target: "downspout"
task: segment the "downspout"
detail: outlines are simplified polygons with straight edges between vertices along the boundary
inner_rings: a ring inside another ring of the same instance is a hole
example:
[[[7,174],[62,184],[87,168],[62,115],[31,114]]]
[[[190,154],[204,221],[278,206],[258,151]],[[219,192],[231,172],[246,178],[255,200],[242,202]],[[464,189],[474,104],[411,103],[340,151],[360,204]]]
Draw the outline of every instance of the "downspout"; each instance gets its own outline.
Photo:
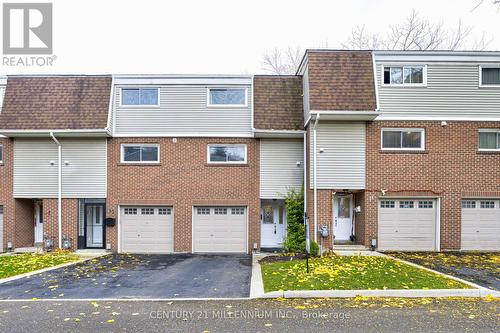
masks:
[[[315,121],[313,127],[313,198],[314,204],[313,202],[314,208],[314,240],[317,244],[318,225],[317,222],[317,127],[320,116],[320,114],[316,114]]]
[[[50,132],[50,135],[53,140],[58,146],[58,248],[62,248],[62,146],[60,142],[58,141],[53,132]]]
[[[307,204],[307,199],[308,185],[309,181],[307,178],[307,166],[308,168],[307,159],[307,131],[305,131],[303,135],[303,168],[304,190],[303,188],[304,196],[304,222],[306,226],[307,228],[308,226],[307,219],[308,217]],[[309,233],[309,230],[306,231]]]

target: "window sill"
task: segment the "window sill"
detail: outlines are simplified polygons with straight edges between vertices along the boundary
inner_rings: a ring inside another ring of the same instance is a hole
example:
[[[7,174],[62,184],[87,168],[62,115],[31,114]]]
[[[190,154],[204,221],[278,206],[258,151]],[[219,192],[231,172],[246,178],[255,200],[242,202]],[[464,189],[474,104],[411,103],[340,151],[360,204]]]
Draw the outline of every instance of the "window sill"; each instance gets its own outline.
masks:
[[[161,163],[117,163],[118,166],[142,166],[146,167],[157,166],[161,166]]]
[[[210,167],[249,167],[248,163],[240,164],[221,163],[220,163],[205,163],[205,166]]]
[[[500,154],[500,150],[495,151],[495,150],[479,150],[478,149],[477,154],[484,155],[495,155]]]
[[[380,148],[379,153],[384,154],[428,154],[428,152],[424,150],[385,150],[381,149]]]

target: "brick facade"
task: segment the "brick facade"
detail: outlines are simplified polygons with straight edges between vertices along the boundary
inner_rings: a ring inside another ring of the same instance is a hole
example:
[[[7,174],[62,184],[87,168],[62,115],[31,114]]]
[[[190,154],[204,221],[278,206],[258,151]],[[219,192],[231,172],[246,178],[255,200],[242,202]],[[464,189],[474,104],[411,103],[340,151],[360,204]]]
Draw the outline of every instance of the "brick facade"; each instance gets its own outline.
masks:
[[[0,163],[0,204],[3,208],[3,235],[2,248],[6,250],[8,241],[15,242],[14,209],[14,200],[12,196],[13,178],[13,141],[5,138],[0,138],[0,144],[3,148],[3,163]]]
[[[377,238],[377,204],[381,189],[387,190],[387,195],[410,196],[427,195],[441,198],[441,249],[459,249],[461,234],[461,198],[466,197],[500,197],[500,153],[478,152],[478,128],[500,128],[500,122],[449,122],[444,128],[439,121],[412,122],[408,121],[376,121],[367,123],[367,129],[366,192],[364,202],[364,225],[363,244],[369,244],[370,238]],[[380,151],[380,136],[382,127],[394,127],[398,128],[413,127],[425,129],[425,151],[412,153],[388,152]]]
[[[260,244],[260,209],[259,186],[259,141],[254,139],[226,138],[114,138],[108,140],[108,185],[107,216],[116,218],[119,205],[127,204],[132,205],[148,204],[171,205],[174,210],[174,252],[192,252],[192,207],[196,205],[241,205],[248,206],[249,229],[248,234],[249,252],[253,247],[253,243]],[[156,143],[160,145],[160,165],[133,165],[120,163],[120,148],[122,143]],[[247,165],[207,165],[207,147],[209,143],[218,144],[243,143],[247,145]],[[115,251],[117,247],[117,227],[107,228],[107,238]]]
[[[78,228],[78,199],[62,199],[62,237],[68,237],[72,239],[72,250],[76,250],[78,236],[77,232]],[[54,248],[58,248],[58,199],[42,199],[43,211],[43,230],[46,235],[53,240]]]

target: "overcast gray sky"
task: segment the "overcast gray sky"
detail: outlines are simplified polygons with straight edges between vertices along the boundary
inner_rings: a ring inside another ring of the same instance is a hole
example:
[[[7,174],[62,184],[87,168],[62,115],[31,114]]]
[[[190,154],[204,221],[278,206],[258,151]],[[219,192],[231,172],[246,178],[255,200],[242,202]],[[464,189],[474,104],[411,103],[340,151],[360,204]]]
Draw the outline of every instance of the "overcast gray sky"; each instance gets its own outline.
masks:
[[[54,53],[58,57],[53,67],[35,68],[1,66],[0,72],[4,74],[39,73],[211,73],[234,74],[262,72],[261,58],[264,53],[276,47],[299,46],[306,48],[325,47],[336,48],[348,37],[354,25],[363,24],[371,31],[383,33],[390,25],[401,22],[414,8],[423,16],[451,27],[456,26],[460,18],[464,25],[473,27],[478,39],[483,32],[495,40],[488,47],[500,51],[500,14],[490,0],[486,0],[482,6],[471,12],[477,0],[352,0],[348,1],[320,0],[297,1],[293,0],[200,0],[164,1],[142,0],[54,0]]]

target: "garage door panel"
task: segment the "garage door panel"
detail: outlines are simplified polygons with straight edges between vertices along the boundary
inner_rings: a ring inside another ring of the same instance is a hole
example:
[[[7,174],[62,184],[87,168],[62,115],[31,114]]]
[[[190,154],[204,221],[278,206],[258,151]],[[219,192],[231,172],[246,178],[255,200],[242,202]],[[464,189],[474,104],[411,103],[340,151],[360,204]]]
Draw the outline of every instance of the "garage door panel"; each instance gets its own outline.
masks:
[[[417,250],[424,251],[435,250],[436,244],[435,238],[436,232],[436,203],[432,200],[432,208],[420,208],[419,200],[415,199],[396,199],[392,200],[383,200],[391,203],[385,205],[379,204],[378,235],[378,248],[381,250]],[[400,205],[400,201],[406,202],[409,201],[413,202],[413,208],[404,208],[405,204]],[[431,200],[425,200],[427,203]]]
[[[246,243],[247,245],[247,225],[246,208],[244,208],[244,214],[232,214],[231,207],[196,207],[194,209],[194,237],[193,241],[194,245],[194,252],[247,252]],[[206,214],[199,214],[198,208],[203,208]],[[224,212],[225,209],[226,214],[215,214],[215,211]],[[209,209],[209,214],[206,213]]]
[[[173,220],[172,209],[169,207],[148,207],[143,210],[150,214],[143,214],[142,207],[123,207],[121,210],[120,229],[121,227],[121,251],[133,253],[169,253],[173,252]],[[136,214],[130,214],[135,211],[130,208],[135,209]],[[164,214],[167,210],[171,214]]]
[[[496,251],[500,250],[500,201],[495,199],[486,199],[480,200],[470,199],[468,200],[463,200],[462,207],[461,240],[461,248],[464,250],[475,250]],[[482,207],[481,202],[494,202],[494,208],[486,208]]]

